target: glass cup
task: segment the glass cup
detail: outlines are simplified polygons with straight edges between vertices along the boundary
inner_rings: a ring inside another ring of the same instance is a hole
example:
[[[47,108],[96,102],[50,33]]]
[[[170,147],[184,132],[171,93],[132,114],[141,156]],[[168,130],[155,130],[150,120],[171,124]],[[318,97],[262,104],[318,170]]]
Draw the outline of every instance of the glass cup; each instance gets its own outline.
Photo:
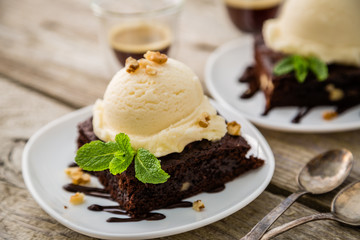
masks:
[[[184,0],[93,0],[91,7],[94,13],[99,19],[99,37],[100,43],[104,51],[111,74],[115,73],[124,65],[126,58],[131,57],[139,60],[147,50],[159,51],[163,53],[168,54],[174,50],[174,45],[176,41],[177,27],[177,22],[179,14],[183,4]]]
[[[261,32],[264,21],[270,18],[274,18],[283,0],[224,0],[228,14],[231,20],[236,27],[243,32],[250,33],[254,33]]]

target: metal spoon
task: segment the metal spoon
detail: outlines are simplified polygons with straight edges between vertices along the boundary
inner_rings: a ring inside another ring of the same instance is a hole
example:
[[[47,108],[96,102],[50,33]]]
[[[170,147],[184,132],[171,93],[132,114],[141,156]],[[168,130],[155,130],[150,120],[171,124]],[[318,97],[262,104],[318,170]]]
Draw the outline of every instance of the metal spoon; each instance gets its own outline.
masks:
[[[292,228],[311,221],[322,220],[333,220],[337,221],[354,226],[360,226],[360,181],[358,181],[349,185],[340,191],[334,198],[332,202],[331,209],[331,213],[324,213],[316,214],[300,218],[270,230],[263,236],[262,240],[267,240]]]
[[[267,230],[280,215],[295,202],[297,198],[307,193],[318,194],[322,194],[333,190],[343,182],[349,174],[353,164],[353,156],[351,152],[345,149],[338,150],[331,150],[321,154],[310,160],[299,173],[297,180],[300,190],[292,194],[265,216],[261,221],[256,224],[248,234],[240,240],[259,240]]]

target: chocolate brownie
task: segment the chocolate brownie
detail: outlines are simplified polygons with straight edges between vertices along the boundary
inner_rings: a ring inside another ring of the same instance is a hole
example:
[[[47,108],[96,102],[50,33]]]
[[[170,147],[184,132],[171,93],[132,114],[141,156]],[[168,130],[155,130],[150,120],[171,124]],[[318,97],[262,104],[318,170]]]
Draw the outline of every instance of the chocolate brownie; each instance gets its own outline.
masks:
[[[263,38],[260,34],[255,37],[254,48],[254,52],[255,64],[247,68],[239,81],[249,83],[249,88],[242,96],[242,98],[250,98],[257,90],[261,90],[264,94],[266,99],[266,104],[264,114],[268,113],[273,107],[294,106],[305,107],[309,109],[316,106],[335,106],[337,113],[341,113],[347,109],[360,103],[360,68],[356,67],[336,64],[332,64],[328,65],[329,75],[327,79],[321,82],[317,80],[315,76],[310,71],[304,83],[299,83],[296,79],[293,72],[280,76],[273,75],[273,69],[277,62],[287,56],[278,52],[274,52],[265,45]],[[335,88],[342,92],[343,96],[335,98],[331,95],[331,90]]]
[[[261,167],[265,161],[252,156],[247,159],[246,155],[250,147],[244,138],[240,136],[233,136],[226,134],[221,140],[214,142],[206,140],[199,141],[188,144],[181,153],[173,153],[159,158],[163,170],[171,176],[168,181],[162,184],[146,184],[142,183],[135,178],[134,164],[132,163],[126,171],[117,175],[112,175],[108,170],[95,172],[100,181],[110,193],[113,199],[119,203],[121,207],[125,210],[132,216],[140,216],[149,212],[155,209],[159,209],[177,203],[183,199],[202,192],[208,192],[223,186],[227,182],[232,180],[244,172]],[[79,148],[84,144],[94,140],[98,140],[93,131],[92,123],[92,119],[88,119],[78,125],[79,134],[78,141]]]

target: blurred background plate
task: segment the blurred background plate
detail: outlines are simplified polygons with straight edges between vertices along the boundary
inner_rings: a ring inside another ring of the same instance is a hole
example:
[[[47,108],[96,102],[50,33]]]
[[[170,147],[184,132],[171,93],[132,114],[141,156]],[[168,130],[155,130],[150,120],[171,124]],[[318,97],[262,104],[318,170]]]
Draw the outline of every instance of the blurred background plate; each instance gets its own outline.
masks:
[[[253,42],[251,37],[245,36],[240,39],[225,44],[214,51],[210,56],[206,64],[205,73],[205,83],[207,88],[215,100],[230,110],[241,114],[256,125],[270,129],[282,131],[315,133],[326,132],[335,132],[356,129],[360,128],[360,106],[356,106],[341,114],[336,118],[330,121],[326,121],[321,117],[324,111],[334,110],[330,107],[318,107],[314,108],[302,119],[300,123],[291,123],[292,118],[296,116],[298,109],[297,107],[285,107],[272,109],[267,116],[262,116],[265,106],[265,98],[262,92],[257,92],[251,99],[241,99],[240,95],[247,90],[247,83],[239,83],[238,80],[243,73],[246,67],[253,63]]]

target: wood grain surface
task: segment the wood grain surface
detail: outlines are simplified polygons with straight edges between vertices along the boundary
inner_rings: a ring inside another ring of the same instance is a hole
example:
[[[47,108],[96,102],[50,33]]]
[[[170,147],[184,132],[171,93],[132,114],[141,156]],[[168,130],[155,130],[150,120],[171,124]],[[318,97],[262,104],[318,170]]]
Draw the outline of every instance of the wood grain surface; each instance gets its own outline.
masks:
[[[57,1],[35,0],[0,0],[0,163],[0,239],[92,239],[63,226],[44,212],[33,199],[25,187],[21,172],[21,158],[23,149],[29,137],[45,124],[76,109],[93,103],[96,99],[101,97],[110,78],[97,39],[97,22],[89,7],[89,1],[85,0],[72,1],[68,0]],[[295,179],[298,172],[305,163],[316,154],[334,148],[347,148],[354,154],[355,162],[352,172],[345,184],[360,179],[360,130],[325,134],[307,134],[285,133],[259,128],[269,143],[276,158],[275,173],[270,185],[257,199],[243,209],[224,219],[202,228],[162,239],[239,239],[249,231],[256,223],[289,194],[298,189]],[[176,57],[190,66],[203,79],[204,66],[207,58],[216,47],[241,35],[230,23],[220,0],[187,1],[180,22],[179,46]],[[279,236],[275,239],[360,239],[360,229],[343,225],[329,221],[318,221],[301,226]],[[309,214],[329,211],[331,200],[338,190],[319,196],[305,195],[276,222],[275,226]]]

